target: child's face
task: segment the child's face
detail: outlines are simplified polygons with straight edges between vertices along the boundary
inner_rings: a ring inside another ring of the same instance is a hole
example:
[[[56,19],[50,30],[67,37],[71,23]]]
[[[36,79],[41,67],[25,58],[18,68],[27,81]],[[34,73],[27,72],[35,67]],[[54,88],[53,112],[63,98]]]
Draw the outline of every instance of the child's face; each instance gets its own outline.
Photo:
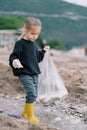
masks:
[[[34,41],[37,39],[40,33],[41,29],[41,27],[36,27],[38,28],[33,28],[28,31],[27,30],[26,36],[27,40]]]

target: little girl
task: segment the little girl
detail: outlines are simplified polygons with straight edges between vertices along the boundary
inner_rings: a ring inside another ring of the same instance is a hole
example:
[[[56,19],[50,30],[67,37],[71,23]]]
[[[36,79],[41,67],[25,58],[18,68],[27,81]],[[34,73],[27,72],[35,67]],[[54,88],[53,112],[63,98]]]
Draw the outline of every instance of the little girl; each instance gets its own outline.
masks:
[[[35,102],[38,95],[38,74],[40,74],[41,73],[39,68],[38,63],[43,59],[45,52],[49,50],[49,46],[45,46],[42,50],[38,50],[38,49],[34,41],[37,39],[41,31],[41,24],[40,20],[37,19],[32,17],[28,17],[26,21],[24,27],[23,32],[21,36],[20,40],[18,40],[15,44],[13,51],[11,54],[9,58],[9,63],[13,71],[13,73],[14,75],[19,77],[19,79],[23,85],[26,93],[26,101],[24,106],[24,110],[22,114],[24,118],[25,118],[29,121],[33,123],[39,123],[39,121],[34,115],[34,102]]]

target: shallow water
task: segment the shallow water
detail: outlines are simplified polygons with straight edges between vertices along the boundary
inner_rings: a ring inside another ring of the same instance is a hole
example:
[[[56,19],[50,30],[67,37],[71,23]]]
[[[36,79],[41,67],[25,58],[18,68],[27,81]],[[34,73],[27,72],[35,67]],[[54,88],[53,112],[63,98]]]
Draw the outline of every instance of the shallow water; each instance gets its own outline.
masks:
[[[64,100],[52,99],[48,101],[44,100],[38,100],[35,105],[35,110],[36,116],[40,119],[41,123],[44,123],[49,124],[58,128],[61,128],[61,130],[83,130],[81,129],[87,130],[87,106],[83,104],[77,104],[69,102],[69,99]],[[21,115],[25,100],[25,99],[24,95],[19,95],[16,97],[9,97],[11,96],[3,97],[3,95],[0,99],[0,104],[3,104],[1,105],[0,106],[0,115],[7,117],[13,117],[13,119],[17,119],[16,118],[20,120],[21,119],[25,120]]]

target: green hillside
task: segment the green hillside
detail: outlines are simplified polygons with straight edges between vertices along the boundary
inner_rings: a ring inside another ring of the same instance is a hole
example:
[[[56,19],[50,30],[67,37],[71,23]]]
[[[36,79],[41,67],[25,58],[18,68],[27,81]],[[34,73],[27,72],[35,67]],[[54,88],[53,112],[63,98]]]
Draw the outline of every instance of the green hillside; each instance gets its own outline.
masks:
[[[14,0],[4,0],[6,1],[0,0],[0,14],[4,16],[6,15],[10,15],[12,20],[14,21],[15,29],[18,28],[19,28],[23,25],[24,19],[21,17],[32,16],[37,17],[41,20],[42,24],[42,34],[44,38],[49,39],[54,39],[52,38],[58,39],[68,46],[77,46],[82,45],[87,43],[87,8],[79,6],[74,5],[63,1],[61,0],[48,0],[50,1],[44,0]],[[4,22],[0,22],[0,29],[1,28],[6,19],[4,19]],[[15,21],[12,15],[17,16],[17,18]],[[10,28],[7,25],[6,28]],[[2,17],[0,20],[1,21],[2,21]],[[10,26],[11,29],[13,27],[11,26]],[[5,29],[5,26],[4,27]]]
[[[52,14],[63,13],[68,11],[72,11],[70,12],[74,11],[82,15],[83,15],[83,12],[85,16],[87,16],[87,12],[86,14],[87,8],[82,7],[73,5],[74,4],[70,4],[61,0],[48,0],[50,1],[44,0],[24,0],[26,1],[22,0],[7,0],[3,1],[5,0],[0,0],[0,11],[12,11],[10,12],[15,11],[19,11],[31,13],[39,13]]]

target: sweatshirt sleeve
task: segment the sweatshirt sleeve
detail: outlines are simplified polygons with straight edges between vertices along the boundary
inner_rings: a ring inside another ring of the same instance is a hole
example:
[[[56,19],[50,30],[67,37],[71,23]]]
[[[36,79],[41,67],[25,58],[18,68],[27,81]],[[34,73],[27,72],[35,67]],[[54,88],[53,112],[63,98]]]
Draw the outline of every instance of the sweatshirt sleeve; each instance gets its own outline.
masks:
[[[38,62],[41,62],[43,60],[45,52],[47,51],[43,50],[39,50],[39,58]]]
[[[21,46],[19,42],[16,42],[12,53],[10,54],[9,59],[9,64],[12,68],[12,63],[14,59],[20,59]]]

